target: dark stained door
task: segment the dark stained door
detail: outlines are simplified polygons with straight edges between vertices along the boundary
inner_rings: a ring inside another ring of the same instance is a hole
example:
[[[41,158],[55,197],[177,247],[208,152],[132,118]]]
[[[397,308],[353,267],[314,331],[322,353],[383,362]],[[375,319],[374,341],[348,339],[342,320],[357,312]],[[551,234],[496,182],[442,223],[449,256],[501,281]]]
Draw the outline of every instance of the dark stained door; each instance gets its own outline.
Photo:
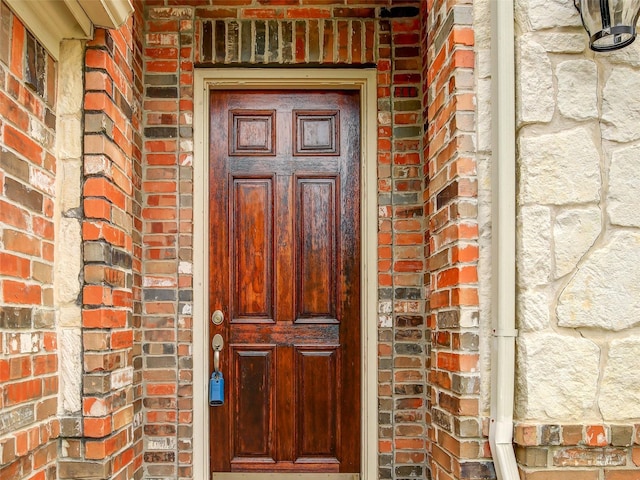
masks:
[[[210,313],[220,309],[225,315],[222,325],[210,324],[211,339],[219,332],[225,341],[220,362],[225,381],[225,405],[210,408],[211,469],[215,472],[359,472],[361,423],[360,360],[360,142],[359,93],[351,91],[263,91],[229,90],[210,93]],[[210,354],[209,369],[214,365]]]

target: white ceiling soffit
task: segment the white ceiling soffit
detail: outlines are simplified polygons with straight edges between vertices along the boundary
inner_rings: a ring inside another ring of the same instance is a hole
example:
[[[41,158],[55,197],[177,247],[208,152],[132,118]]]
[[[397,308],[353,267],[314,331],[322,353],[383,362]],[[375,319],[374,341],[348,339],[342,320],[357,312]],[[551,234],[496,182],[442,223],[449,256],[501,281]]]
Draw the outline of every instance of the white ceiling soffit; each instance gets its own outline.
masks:
[[[94,26],[112,29],[120,27],[127,19],[134,10],[130,0],[5,0],[8,5],[53,57],[58,60],[61,39],[92,39]]]

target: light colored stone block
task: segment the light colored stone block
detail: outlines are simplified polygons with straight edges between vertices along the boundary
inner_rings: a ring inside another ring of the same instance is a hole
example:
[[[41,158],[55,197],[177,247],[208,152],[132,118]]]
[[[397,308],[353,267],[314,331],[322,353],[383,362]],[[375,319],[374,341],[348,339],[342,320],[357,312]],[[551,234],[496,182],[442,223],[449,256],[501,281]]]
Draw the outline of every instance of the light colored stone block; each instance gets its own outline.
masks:
[[[602,134],[605,139],[621,142],[625,142],[640,139],[640,71],[629,68],[618,66],[612,70],[603,90],[602,103]]]
[[[62,398],[61,407],[63,413],[72,413],[80,411],[82,404],[81,400],[82,384],[82,349],[81,332],[80,328],[63,328],[58,331],[60,336],[59,343],[64,347],[60,349],[60,374],[61,386],[60,390]]]
[[[533,30],[538,30],[556,27],[577,26],[581,25],[580,17],[573,3],[562,0],[516,0],[516,10],[521,22],[527,21],[530,26]]]
[[[547,292],[528,289],[518,292],[517,311],[517,328],[521,331],[526,332],[544,330],[550,326],[550,316],[549,311],[550,300]]]
[[[519,123],[536,122],[549,122],[553,118],[555,107],[553,76],[550,59],[544,48],[529,37],[523,37],[518,44],[517,62],[518,67],[516,87],[517,87],[517,112]]]
[[[80,293],[80,286],[79,275],[82,267],[81,236],[81,228],[80,223],[77,219],[69,218],[62,218],[60,221],[57,246],[57,258],[61,261],[57,261],[55,265],[55,271],[57,291],[57,301],[64,303],[75,303]]]
[[[516,407],[517,417],[521,420],[560,420],[564,421],[581,420],[589,416],[595,403],[599,373],[600,348],[590,340],[551,333],[528,333],[520,336],[518,340],[518,352],[517,356],[518,370]]]
[[[611,63],[634,67],[640,67],[640,42],[634,41],[633,43],[621,49],[607,52],[606,56],[606,60]]]
[[[83,95],[83,83],[84,47],[83,42],[76,40],[64,40],[60,46],[60,61],[58,64],[58,78],[63,79],[59,83],[58,90],[59,88],[57,107],[57,112],[58,116],[76,113],[80,111],[82,107]]]
[[[563,327],[579,328],[588,327],[619,331],[640,324],[640,249],[640,232],[618,231],[612,233],[608,241],[601,247],[591,252],[570,281],[560,296],[557,307],[558,324]]]
[[[553,230],[555,259],[555,277],[559,278],[573,271],[576,267],[578,262],[592,246],[602,229],[601,208],[595,207],[565,209],[556,216]]]
[[[560,63],[556,70],[558,89],[557,99],[558,101],[558,107],[563,116],[577,120],[583,120],[597,118],[598,114],[597,103],[597,88],[598,82],[596,65],[593,61],[587,60],[572,60]]]
[[[556,53],[581,53],[587,48],[588,42],[588,37],[584,32],[578,33],[550,32],[536,34],[536,41],[542,45],[547,52]]]
[[[82,323],[81,318],[81,308],[78,304],[71,303],[59,306],[58,313],[58,322],[59,326],[64,327],[80,327]]]
[[[521,202],[559,205],[581,203],[599,202],[601,183],[599,151],[594,142],[591,131],[582,127],[550,134],[539,135],[529,134],[519,139],[520,198]]]
[[[518,254],[517,261],[519,285],[529,287],[546,284],[550,281],[552,269],[551,242],[551,214],[548,208],[541,206],[525,206],[520,209],[518,217]]]
[[[490,5],[489,0],[477,0],[473,2],[473,12],[474,18],[473,22],[474,28],[474,40],[476,48],[490,48],[491,38],[491,28]]]
[[[80,207],[81,195],[81,163],[76,160],[64,160],[59,163],[60,167],[59,175],[61,175],[60,192],[59,198],[61,211],[66,212],[71,209]]]
[[[640,227],[640,196],[639,192],[640,180],[640,147],[634,147],[615,152],[612,157],[609,173],[609,186],[607,198],[607,211],[611,223],[618,225]]]
[[[487,79],[479,79],[477,85],[477,117],[477,150],[480,152],[491,151],[492,145],[491,104],[491,78]]]
[[[609,347],[608,356],[602,381],[598,403],[605,421],[623,421],[640,417],[640,374],[640,335],[612,341]]]
[[[82,140],[83,142],[82,126],[80,118],[80,113],[73,115],[66,115],[58,119],[57,130],[63,133],[57,136],[57,146],[59,158],[64,159],[75,159],[79,161],[82,155]]]

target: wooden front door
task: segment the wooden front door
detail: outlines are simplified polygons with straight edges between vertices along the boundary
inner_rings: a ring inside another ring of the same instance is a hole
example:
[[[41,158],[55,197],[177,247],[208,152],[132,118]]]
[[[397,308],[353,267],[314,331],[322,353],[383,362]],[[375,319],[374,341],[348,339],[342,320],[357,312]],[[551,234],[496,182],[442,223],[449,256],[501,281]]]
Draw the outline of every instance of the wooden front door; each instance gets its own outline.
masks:
[[[216,472],[255,472],[356,473],[360,471],[361,402],[360,273],[360,143],[359,92],[350,91],[213,90],[210,97],[210,253],[210,313],[220,309],[225,316],[221,325],[210,324],[211,340],[216,333],[225,339],[219,362],[225,381],[225,404],[210,408],[211,471]],[[208,367],[212,372],[213,362],[211,353]]]

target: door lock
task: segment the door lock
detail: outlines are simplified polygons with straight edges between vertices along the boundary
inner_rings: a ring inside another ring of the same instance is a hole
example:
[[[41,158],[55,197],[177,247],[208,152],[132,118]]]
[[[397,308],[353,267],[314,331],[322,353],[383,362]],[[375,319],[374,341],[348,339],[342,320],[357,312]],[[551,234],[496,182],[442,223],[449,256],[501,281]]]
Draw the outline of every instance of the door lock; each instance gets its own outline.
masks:
[[[218,310],[217,310],[213,312],[211,320],[212,320],[213,324],[218,325],[222,324],[224,320],[224,315],[222,311]]]

